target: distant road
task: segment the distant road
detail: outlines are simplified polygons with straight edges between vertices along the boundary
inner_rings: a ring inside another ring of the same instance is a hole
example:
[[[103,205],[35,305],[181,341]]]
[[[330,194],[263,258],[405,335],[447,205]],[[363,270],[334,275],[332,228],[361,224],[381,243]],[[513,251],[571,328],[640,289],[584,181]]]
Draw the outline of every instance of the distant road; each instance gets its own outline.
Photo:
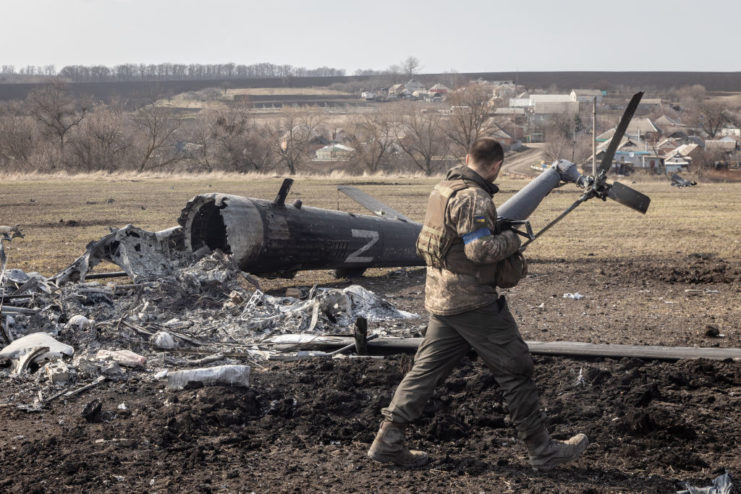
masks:
[[[502,166],[502,173],[515,176],[530,177],[536,176],[540,173],[531,167],[539,165],[545,160],[545,155],[543,151],[545,144],[541,143],[526,144],[527,150],[507,155]]]

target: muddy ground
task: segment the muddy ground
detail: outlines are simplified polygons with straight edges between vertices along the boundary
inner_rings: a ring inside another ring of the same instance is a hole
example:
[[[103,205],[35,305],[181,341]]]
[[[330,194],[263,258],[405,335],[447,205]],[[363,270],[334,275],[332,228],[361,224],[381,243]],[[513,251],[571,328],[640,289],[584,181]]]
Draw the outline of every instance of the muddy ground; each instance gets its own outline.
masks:
[[[125,379],[109,381],[81,395],[53,402],[42,412],[26,412],[13,407],[0,408],[0,492],[583,492],[676,492],[684,480],[701,487],[726,471],[741,477],[741,362],[704,360],[667,362],[634,359],[536,357],[536,378],[553,435],[562,438],[576,432],[586,432],[592,441],[582,461],[547,473],[534,473],[527,465],[525,448],[516,441],[501,395],[491,375],[474,356],[465,359],[438,390],[408,434],[411,444],[432,454],[429,467],[407,470],[372,463],[365,455],[379,422],[380,412],[413,359],[407,354],[381,359],[318,360],[254,365],[250,388],[206,387],[173,392],[144,372],[130,372]],[[528,278],[507,294],[525,339],[547,341],[567,340],[603,343],[741,347],[741,262],[698,253],[669,260],[648,258],[566,261],[555,259],[532,262]],[[424,270],[414,269],[372,274],[359,282],[403,309],[422,313]],[[23,392],[30,377],[3,380],[3,396]],[[310,272],[285,285],[311,284]],[[581,301],[563,298],[564,292],[583,294]]]

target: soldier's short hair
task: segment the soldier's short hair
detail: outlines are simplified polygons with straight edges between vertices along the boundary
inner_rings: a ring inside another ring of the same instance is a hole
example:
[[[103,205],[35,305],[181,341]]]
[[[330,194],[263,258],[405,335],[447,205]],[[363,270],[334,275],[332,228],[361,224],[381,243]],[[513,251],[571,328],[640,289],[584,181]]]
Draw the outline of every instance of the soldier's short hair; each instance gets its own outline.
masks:
[[[497,161],[503,160],[504,154],[503,148],[499,142],[491,138],[484,137],[476,140],[471,146],[469,150],[469,154],[474,162],[480,165],[488,166]]]

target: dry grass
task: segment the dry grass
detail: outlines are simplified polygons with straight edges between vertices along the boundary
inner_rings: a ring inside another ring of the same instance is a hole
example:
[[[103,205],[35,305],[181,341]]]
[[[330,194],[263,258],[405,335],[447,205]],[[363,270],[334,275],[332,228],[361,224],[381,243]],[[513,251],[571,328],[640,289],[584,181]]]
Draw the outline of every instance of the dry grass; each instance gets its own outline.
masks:
[[[709,97],[711,102],[720,104],[724,105],[728,107],[741,107],[741,93],[723,93],[718,95]]]
[[[0,204],[0,224],[20,224],[26,236],[6,245],[9,266],[50,275],[65,267],[84,251],[86,243],[106,235],[109,226],[118,227],[130,223],[146,229],[157,230],[175,225],[181,209],[193,195],[215,191],[268,199],[274,198],[283,178],[276,176],[214,174],[210,175],[133,175],[115,176],[100,174],[73,176],[4,176]],[[535,243],[528,251],[528,256],[536,258],[561,258],[654,256],[664,258],[698,252],[712,253],[728,259],[740,259],[741,225],[738,218],[741,207],[741,184],[702,184],[694,188],[677,189],[664,182],[647,181],[631,185],[653,198],[648,214],[644,216],[611,201],[592,200],[579,208]],[[305,205],[365,213],[363,208],[335,190],[338,184],[353,184],[415,220],[422,221],[428,193],[438,179],[418,176],[328,177],[298,176],[288,200],[300,198]],[[574,186],[566,186],[547,197],[531,219],[536,231],[570,205],[580,194]],[[505,178],[499,182],[502,191],[497,202],[501,203],[525,185],[525,181]],[[78,226],[68,226],[69,221],[76,221]]]
[[[564,219],[561,225],[555,227],[533,246],[528,254],[539,257],[614,257],[655,256],[660,259],[700,252],[715,254],[725,258],[740,258],[741,223],[737,220],[741,208],[741,184],[702,184],[696,187],[679,189],[672,187],[666,182],[647,182],[629,185],[649,196],[652,200],[648,213],[644,216],[612,201],[593,200],[583,205]],[[531,218],[534,224],[541,225],[553,218],[574,201],[578,196],[573,187],[564,188],[564,193],[551,194]]]

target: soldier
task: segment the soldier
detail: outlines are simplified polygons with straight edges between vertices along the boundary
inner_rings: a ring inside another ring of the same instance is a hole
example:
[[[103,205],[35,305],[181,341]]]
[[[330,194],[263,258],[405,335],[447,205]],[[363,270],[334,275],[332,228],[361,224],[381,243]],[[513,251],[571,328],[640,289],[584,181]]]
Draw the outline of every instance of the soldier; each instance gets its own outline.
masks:
[[[458,362],[473,348],[492,372],[504,395],[511,419],[528,449],[530,464],[536,469],[546,470],[578,458],[589,444],[585,434],[577,434],[565,442],[551,439],[545,427],[536,387],[532,379],[533,361],[503,296],[498,296],[496,286],[511,287],[526,273],[526,266],[519,250],[520,238],[510,230],[498,232],[496,228],[496,212],[492,197],[498,190],[494,183],[503,162],[503,150],[498,142],[489,138],[480,138],[472,145],[466,157],[466,165],[451,169],[444,180],[435,187],[430,196],[424,225],[417,241],[417,251],[427,263],[425,306],[430,315],[427,333],[416,354],[413,367],[399,385],[389,406],[381,411],[385,417],[367,456],[377,461],[411,467],[427,464],[428,456],[425,452],[406,449],[404,442],[404,427],[419,417],[435,386],[447,377]]]

